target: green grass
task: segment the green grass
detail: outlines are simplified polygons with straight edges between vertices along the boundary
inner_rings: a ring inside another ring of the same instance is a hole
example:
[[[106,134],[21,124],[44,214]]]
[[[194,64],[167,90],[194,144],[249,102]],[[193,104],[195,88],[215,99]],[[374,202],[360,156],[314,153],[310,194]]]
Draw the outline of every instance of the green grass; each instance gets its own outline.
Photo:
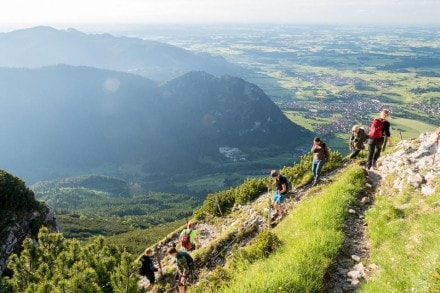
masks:
[[[304,117],[304,114],[295,112],[296,111],[284,111],[284,113],[290,120],[298,125],[303,127],[308,130],[313,132],[314,131],[314,127],[313,125],[314,121],[311,120]]]
[[[439,292],[440,288],[440,191],[438,187],[435,194],[428,196],[421,195],[410,187],[405,191],[398,194],[390,194],[378,197],[372,209],[367,213],[366,218],[369,228],[368,233],[371,240],[371,262],[378,266],[378,270],[374,272],[373,278],[366,282],[362,288],[361,292]]]
[[[133,231],[112,236],[106,237],[106,242],[112,245],[118,246],[123,248],[127,251],[134,255],[142,254],[145,249],[146,248],[158,242],[170,233],[181,227],[183,227],[186,223],[185,219],[181,219],[173,222],[158,225],[151,228],[145,229],[140,229]]]
[[[340,133],[326,140],[326,143],[331,150],[334,150],[339,152],[343,155],[347,155],[350,151],[348,145],[349,134],[344,133]]]
[[[438,126],[433,125],[420,121],[410,119],[400,118],[394,118],[390,120],[391,126],[392,135],[396,140],[394,141],[399,141],[400,137],[399,130],[401,130],[402,138],[407,139],[418,137],[421,133],[426,132],[434,132]]]
[[[228,174],[217,174],[215,175],[209,175],[200,177],[190,180],[186,182],[180,182],[174,183],[177,187],[185,186],[191,191],[195,192],[199,192],[209,190],[215,190],[213,191],[221,190],[226,188],[224,183],[226,178],[232,175]]]
[[[324,188],[314,189],[315,195],[309,194],[295,210],[272,231],[281,241],[282,245],[274,254],[267,258],[249,265],[246,269],[235,272],[233,281],[224,288],[219,292],[317,292],[322,289],[326,270],[337,254],[343,242],[343,224],[348,211],[348,207],[357,197],[365,182],[365,177],[362,169],[358,167],[350,167],[335,179],[335,182]]]

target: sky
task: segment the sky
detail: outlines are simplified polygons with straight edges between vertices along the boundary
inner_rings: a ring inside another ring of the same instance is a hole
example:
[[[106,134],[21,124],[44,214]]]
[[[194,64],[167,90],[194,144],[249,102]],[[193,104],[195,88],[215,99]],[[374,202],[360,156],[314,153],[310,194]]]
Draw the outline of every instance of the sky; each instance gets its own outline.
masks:
[[[247,23],[344,24],[415,25],[440,25],[440,0],[0,0],[0,31],[4,31],[10,28],[20,28],[39,25],[121,24],[164,23],[174,24],[179,23]]]

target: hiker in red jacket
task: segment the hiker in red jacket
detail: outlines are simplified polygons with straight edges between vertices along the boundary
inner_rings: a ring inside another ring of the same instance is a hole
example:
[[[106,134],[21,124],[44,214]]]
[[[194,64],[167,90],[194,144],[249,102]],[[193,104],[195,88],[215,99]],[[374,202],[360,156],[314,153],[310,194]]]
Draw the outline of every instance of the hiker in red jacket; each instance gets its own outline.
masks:
[[[376,162],[380,155],[383,146],[385,146],[384,142],[388,142],[391,147],[391,141],[390,124],[387,120],[389,117],[389,110],[384,109],[380,113],[380,118],[374,118],[370,127],[369,132],[369,139],[367,140],[368,146],[368,154],[366,168],[369,170],[371,167],[376,168]]]

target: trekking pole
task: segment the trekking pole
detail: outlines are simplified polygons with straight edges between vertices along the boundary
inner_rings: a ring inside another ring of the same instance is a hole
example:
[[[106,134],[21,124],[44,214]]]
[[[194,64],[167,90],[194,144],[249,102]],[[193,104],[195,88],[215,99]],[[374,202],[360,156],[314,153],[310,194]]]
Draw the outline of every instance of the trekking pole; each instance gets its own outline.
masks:
[[[215,200],[216,198],[216,203],[221,216],[223,217],[223,216],[218,200],[218,195],[216,195]]]
[[[403,132],[399,131],[401,142],[403,140],[402,133]]]
[[[384,141],[382,148],[382,151],[385,151],[387,145],[388,139],[388,137],[386,137],[385,136]]]
[[[437,133],[436,148],[434,149],[438,149],[439,141],[440,137],[440,133]],[[436,153],[437,153],[436,151],[433,155],[433,160],[432,164],[434,165],[436,157]]]
[[[271,226],[271,206],[270,191],[269,186],[268,188],[268,196],[269,194],[268,201],[268,227],[270,230]]]

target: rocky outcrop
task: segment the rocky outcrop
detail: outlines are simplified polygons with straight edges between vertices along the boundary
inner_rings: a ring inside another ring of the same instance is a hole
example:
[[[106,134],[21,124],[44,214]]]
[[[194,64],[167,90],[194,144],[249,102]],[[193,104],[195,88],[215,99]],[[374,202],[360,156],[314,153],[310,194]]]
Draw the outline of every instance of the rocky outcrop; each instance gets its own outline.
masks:
[[[51,231],[55,232],[59,230],[53,211],[44,204],[37,201],[34,198],[33,192],[26,188],[23,182],[18,178],[6,172],[0,170],[0,197],[1,201],[0,212],[0,274],[6,267],[9,256],[13,253],[18,253],[21,249],[22,243],[25,238],[30,237],[36,242],[38,232],[41,226],[46,226]]]
[[[401,190],[409,185],[426,195],[432,194],[435,190],[440,169],[439,138],[439,131],[432,133],[424,133],[417,139],[401,141],[394,148],[392,153],[380,157],[378,161],[378,169],[368,171],[366,191],[356,204],[348,210],[349,213],[344,228],[345,240],[339,256],[330,268],[324,292],[357,292],[363,281],[371,277],[378,267],[375,263],[364,265],[369,259],[369,242],[366,235],[367,226],[364,220],[364,214],[369,209],[373,202],[374,193],[381,193],[385,190],[394,189]]]
[[[429,195],[433,193],[438,183],[438,176],[440,172],[440,151],[439,144],[440,128],[435,132],[421,134],[417,139],[401,141],[397,144],[393,153],[386,155],[379,159],[378,172],[382,178],[382,181],[392,185],[393,188],[400,190],[404,187],[406,183],[417,189],[424,195]]]

